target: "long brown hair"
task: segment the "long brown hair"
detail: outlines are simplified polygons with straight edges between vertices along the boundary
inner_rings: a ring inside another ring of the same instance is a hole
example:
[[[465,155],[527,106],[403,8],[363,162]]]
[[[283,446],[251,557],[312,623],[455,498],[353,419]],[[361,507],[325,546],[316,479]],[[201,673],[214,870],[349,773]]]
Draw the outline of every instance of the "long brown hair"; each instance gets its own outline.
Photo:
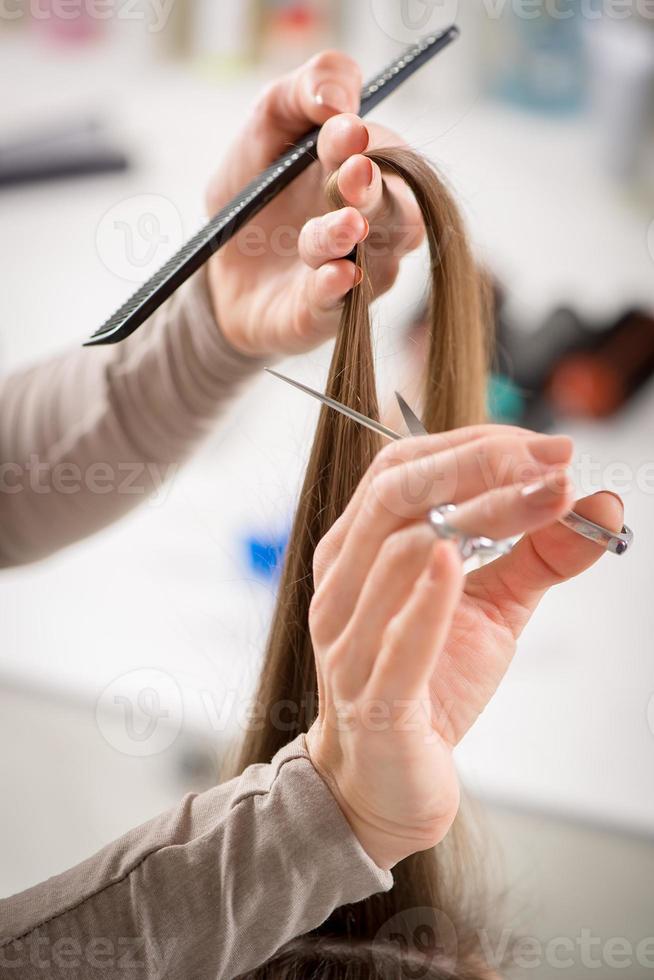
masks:
[[[317,681],[307,615],[313,594],[312,561],[316,545],[342,513],[381,445],[379,436],[328,409],[322,409],[290,540],[256,700],[266,722],[260,729],[248,732],[242,745],[237,770],[268,760],[287,742],[310,727],[317,715]],[[429,431],[443,431],[480,421],[484,418],[487,342],[482,280],[472,256],[457,207],[443,182],[425,160],[409,149],[392,148],[366,154],[387,174],[399,175],[413,191],[425,223],[430,252],[429,348],[424,371],[423,418]],[[468,919],[474,915],[462,886],[471,871],[465,866],[466,843],[457,828],[437,849],[416,854],[394,868],[394,888],[358,904],[337,910],[312,937],[312,943],[285,950],[286,959],[252,974],[260,979],[288,974],[290,955],[298,977],[369,977],[390,974],[365,952],[391,918],[408,910],[433,909],[431,927],[437,944],[443,918],[453,923],[456,932],[459,964],[480,961]],[[364,276],[345,301],[327,383],[327,394],[375,419],[378,415],[369,308],[372,295],[364,244],[357,247],[356,261]],[[294,718],[282,727],[271,722],[273,708],[281,704],[293,704]],[[481,976],[462,966],[454,975],[434,966],[434,972],[423,972],[422,977]],[[328,198],[335,208],[343,206],[333,177],[328,186]],[[351,968],[343,968],[343,943],[352,950]]]

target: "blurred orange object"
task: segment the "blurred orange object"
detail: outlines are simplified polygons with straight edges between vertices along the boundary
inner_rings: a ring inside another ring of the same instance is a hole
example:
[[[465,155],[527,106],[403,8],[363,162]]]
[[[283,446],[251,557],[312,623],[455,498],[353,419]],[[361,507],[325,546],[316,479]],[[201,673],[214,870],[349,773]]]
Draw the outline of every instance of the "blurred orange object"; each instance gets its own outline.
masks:
[[[553,370],[546,388],[548,399],[557,413],[592,418],[606,417],[617,411],[654,373],[654,317],[641,311],[631,311],[619,320],[592,352],[572,353],[564,357]]]

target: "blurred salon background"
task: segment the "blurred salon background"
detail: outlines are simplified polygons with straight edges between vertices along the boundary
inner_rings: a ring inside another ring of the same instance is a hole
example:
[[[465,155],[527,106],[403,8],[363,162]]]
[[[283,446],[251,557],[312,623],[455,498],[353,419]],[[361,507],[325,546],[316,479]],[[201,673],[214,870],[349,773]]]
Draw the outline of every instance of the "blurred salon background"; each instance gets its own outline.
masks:
[[[506,683],[458,753],[462,779],[477,799],[494,844],[488,848],[508,895],[506,935],[532,937],[511,976],[644,977],[654,972],[654,630],[651,542],[654,522],[654,5],[646,0],[356,0],[0,0],[0,369],[7,372],[83,340],[204,221],[204,188],[263,83],[329,45],[354,54],[368,77],[420,36],[458,22],[463,36],[373,113],[432,159],[458,192],[480,260],[495,284],[498,345],[488,403],[494,418],[574,435],[579,494],[605,488],[621,493],[637,544],[625,558],[605,557],[592,571],[548,596],[524,636]],[[277,571],[318,411],[302,396],[266,376],[248,388],[192,464],[170,473],[157,495],[119,525],[39,565],[0,573],[0,896],[8,895],[78,862],[121,832],[219,777],[222,754],[246,719],[275,593]],[[376,347],[382,392],[411,389],[425,282],[423,253],[408,260],[396,288],[376,306]],[[282,370],[318,388],[325,382],[328,349],[286,363]]]

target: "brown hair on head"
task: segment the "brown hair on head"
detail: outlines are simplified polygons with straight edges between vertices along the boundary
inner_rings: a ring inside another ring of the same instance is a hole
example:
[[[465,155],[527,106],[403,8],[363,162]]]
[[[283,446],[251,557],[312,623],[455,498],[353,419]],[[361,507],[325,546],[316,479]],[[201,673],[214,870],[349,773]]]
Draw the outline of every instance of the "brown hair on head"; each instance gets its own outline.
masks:
[[[420,937],[414,947],[408,949],[396,941],[365,941],[329,936],[315,936],[309,935],[290,942],[271,959],[253,974],[259,980],[367,980],[481,980],[491,980],[488,971],[483,975],[475,964],[455,965],[457,955],[439,948],[424,949]]]
[[[317,715],[317,681],[308,619],[313,590],[313,557],[316,546],[343,511],[380,447],[380,436],[327,408],[322,409],[292,530],[256,700],[264,713],[264,725],[246,733],[236,771],[255,763],[267,762],[283,745],[310,727]],[[406,148],[385,148],[366,154],[387,175],[398,175],[411,188],[423,215],[430,251],[429,349],[424,377],[423,416],[428,431],[444,431],[483,420],[488,352],[482,280],[470,251],[459,212],[450,193],[428,163],[416,153]],[[462,887],[471,870],[464,858],[465,844],[458,817],[446,841],[434,850],[416,854],[394,867],[394,888],[353,906],[338,909],[310,939],[324,936],[347,941],[360,944],[374,940],[382,926],[398,913],[409,909],[435,909],[434,936],[442,913],[455,925],[460,964],[481,962],[469,922],[472,912]],[[372,293],[364,243],[358,246],[356,260],[364,275],[360,285],[352,289],[345,300],[326,387],[327,394],[372,418],[379,418],[371,337],[370,308]],[[352,969],[333,959],[321,969],[316,961],[294,959],[295,972],[287,962],[284,975],[300,978],[401,977],[397,961],[358,958],[352,945]],[[291,702],[295,710],[292,726],[272,724],[274,706]],[[327,187],[329,200],[335,208],[343,205],[333,176]],[[259,980],[283,975],[270,964],[251,974]],[[454,975],[463,978],[487,975],[464,966]],[[453,975],[435,972],[419,974],[427,980]]]

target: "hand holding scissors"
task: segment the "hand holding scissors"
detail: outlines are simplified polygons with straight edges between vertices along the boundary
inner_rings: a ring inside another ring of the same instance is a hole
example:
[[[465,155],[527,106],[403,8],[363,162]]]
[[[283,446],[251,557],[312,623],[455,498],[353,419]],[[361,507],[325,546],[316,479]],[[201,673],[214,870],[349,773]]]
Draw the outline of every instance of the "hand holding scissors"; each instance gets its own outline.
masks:
[[[457,541],[463,558],[468,558],[476,554],[499,555],[509,552],[515,543],[509,538],[503,539],[488,537],[477,532],[466,532],[455,504],[449,502],[430,509],[426,517],[440,537]],[[561,523],[577,534],[600,545],[613,554],[623,555],[633,543],[633,531],[624,524],[617,531],[604,526],[575,511],[571,511],[558,517]],[[316,399],[330,408],[392,441],[399,441],[405,437],[377,421],[366,416],[326,395],[321,393],[274,370],[265,368],[268,373]],[[416,437],[429,436],[427,429],[400,394],[396,392],[396,398],[410,435]],[[538,439],[536,433],[515,429],[512,431],[521,431]],[[496,426],[494,431],[499,431],[501,427]]]
[[[444,837],[458,807],[458,785],[451,752],[488,704],[513,658],[518,637],[548,589],[586,570],[605,553],[606,547],[559,522],[572,507],[574,492],[567,471],[574,446],[566,436],[539,436],[522,428],[481,424],[447,433],[391,441],[380,453],[360,483],[347,508],[319,544],[314,557],[315,592],[309,622],[320,671],[327,671],[336,698],[363,712],[369,698],[388,706],[392,721],[406,721],[407,705],[419,713],[412,719],[433,737],[428,746],[431,783],[439,788],[427,821],[416,821],[415,799],[407,793],[407,805],[392,827],[380,820],[398,794],[391,772],[385,782],[369,767],[372,786],[350,785],[351,766],[344,764],[365,748],[359,725],[342,731],[329,725],[329,703],[311,735],[310,750],[370,853],[399,857]],[[459,548],[437,538],[425,514],[450,502],[456,506],[457,530],[473,536],[483,532],[495,541],[523,534],[514,549],[464,576]],[[415,794],[421,788],[427,750],[423,739],[397,739],[397,728],[389,725],[374,734],[381,766],[387,753],[400,753],[404,772],[415,774]],[[601,492],[575,504],[578,517],[618,533],[623,524],[623,505],[613,494]]]

